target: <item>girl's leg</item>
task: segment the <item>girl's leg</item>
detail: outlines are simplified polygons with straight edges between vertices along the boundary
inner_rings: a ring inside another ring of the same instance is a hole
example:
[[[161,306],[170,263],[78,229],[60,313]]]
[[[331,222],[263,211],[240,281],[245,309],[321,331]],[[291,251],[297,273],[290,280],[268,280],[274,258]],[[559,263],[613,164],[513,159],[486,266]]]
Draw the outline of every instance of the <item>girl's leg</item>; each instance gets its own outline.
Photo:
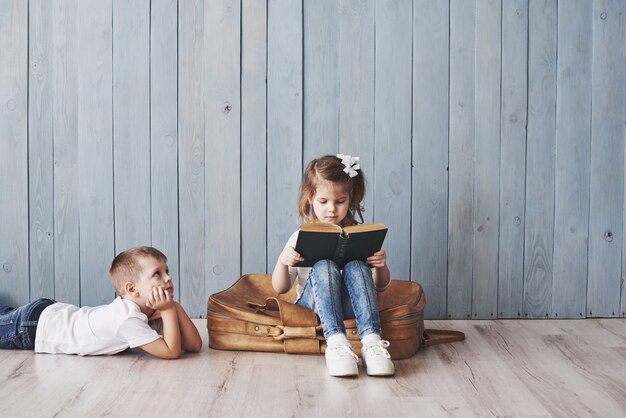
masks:
[[[373,282],[371,269],[362,261],[355,260],[345,264],[342,276],[343,282],[349,298],[350,304],[344,302],[346,318],[355,318],[361,339],[368,334],[374,333],[379,335],[382,333],[377,302],[377,292]]]
[[[316,312],[320,319],[327,344],[325,355],[327,370],[331,376],[354,376],[358,374],[357,357],[352,351],[351,346],[345,335],[345,330],[342,303],[342,291],[341,274],[336,264],[328,260],[323,260],[316,263],[311,269],[308,280],[301,296],[297,303],[298,305],[312,309]]]
[[[297,303],[300,306],[306,307],[315,311],[319,317],[322,324],[324,336],[327,339],[332,336],[339,333],[345,334],[344,319],[342,305],[342,291],[341,274],[336,264],[329,260],[320,260],[311,269],[308,280],[301,296]]]
[[[345,265],[343,272],[343,282],[349,296],[361,339],[362,345],[361,353],[367,370],[368,375],[383,376],[388,376],[395,374],[395,368],[387,349],[389,342],[381,339],[382,332],[377,302],[377,293],[373,282],[371,269],[362,261],[352,261]]]

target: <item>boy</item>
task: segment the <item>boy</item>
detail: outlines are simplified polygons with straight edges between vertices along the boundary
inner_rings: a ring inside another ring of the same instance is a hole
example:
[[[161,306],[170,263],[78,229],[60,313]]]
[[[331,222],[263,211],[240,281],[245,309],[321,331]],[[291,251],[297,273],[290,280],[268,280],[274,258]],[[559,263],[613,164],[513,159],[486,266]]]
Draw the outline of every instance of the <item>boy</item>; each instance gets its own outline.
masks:
[[[173,286],[165,255],[153,247],[135,247],[122,252],[113,261],[109,272],[112,284],[119,296],[111,304],[94,307],[77,307],[73,305],[55,302],[49,299],[40,299],[15,309],[0,304],[0,348],[34,349],[36,353],[57,353],[87,355],[111,355],[136,346],[159,358],[172,359],[180,357],[181,351],[197,352],[201,349],[202,343],[198,330],[180,305],[173,300]],[[163,337],[148,325],[148,318],[153,319],[162,318]]]

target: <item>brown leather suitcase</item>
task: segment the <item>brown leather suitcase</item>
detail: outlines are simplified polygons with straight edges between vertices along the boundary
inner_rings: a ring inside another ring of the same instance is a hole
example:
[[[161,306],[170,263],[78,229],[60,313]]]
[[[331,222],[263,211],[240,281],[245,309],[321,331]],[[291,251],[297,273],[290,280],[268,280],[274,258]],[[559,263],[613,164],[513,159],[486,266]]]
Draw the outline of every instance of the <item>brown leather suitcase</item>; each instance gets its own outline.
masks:
[[[242,276],[230,288],[212,295],[208,298],[207,319],[209,347],[222,350],[235,350],[319,354],[324,353],[326,345],[319,320],[314,311],[294,305],[295,294],[293,290],[286,294],[277,296],[271,285],[271,275],[256,274]],[[378,301],[382,330],[382,338],[391,342],[388,350],[393,359],[403,359],[413,356],[422,346],[464,340],[464,334],[456,331],[440,330],[425,330],[423,317],[425,304],[425,296],[419,283],[399,280],[393,280],[384,292],[378,293]],[[361,346],[355,320],[346,320],[345,325],[348,337],[356,354],[360,355]]]

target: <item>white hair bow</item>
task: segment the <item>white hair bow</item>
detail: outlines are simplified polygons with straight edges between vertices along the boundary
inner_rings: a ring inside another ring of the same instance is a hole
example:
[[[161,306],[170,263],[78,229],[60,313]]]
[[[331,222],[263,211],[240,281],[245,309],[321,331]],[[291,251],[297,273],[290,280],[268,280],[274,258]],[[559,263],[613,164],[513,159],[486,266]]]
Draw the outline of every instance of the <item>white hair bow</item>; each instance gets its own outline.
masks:
[[[345,167],[343,171],[348,174],[352,178],[358,175],[356,170],[360,169],[359,161],[359,157],[353,157],[349,155],[337,154],[337,157],[340,158],[342,163]]]

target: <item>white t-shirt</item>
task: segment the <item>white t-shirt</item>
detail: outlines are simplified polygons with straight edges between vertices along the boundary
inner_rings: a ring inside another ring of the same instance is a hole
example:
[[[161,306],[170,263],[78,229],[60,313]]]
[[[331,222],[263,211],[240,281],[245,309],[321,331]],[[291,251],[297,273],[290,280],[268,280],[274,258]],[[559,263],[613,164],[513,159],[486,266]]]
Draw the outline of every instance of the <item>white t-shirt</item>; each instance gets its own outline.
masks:
[[[111,304],[94,307],[84,307],[80,308],[74,305],[62,303],[56,303],[44,309],[40,317],[36,331],[35,352],[40,353],[55,353],[86,355],[111,355],[122,351],[126,349],[141,346],[160,338],[159,334],[149,326],[147,316],[141,312],[139,306],[131,301],[117,297]]]

